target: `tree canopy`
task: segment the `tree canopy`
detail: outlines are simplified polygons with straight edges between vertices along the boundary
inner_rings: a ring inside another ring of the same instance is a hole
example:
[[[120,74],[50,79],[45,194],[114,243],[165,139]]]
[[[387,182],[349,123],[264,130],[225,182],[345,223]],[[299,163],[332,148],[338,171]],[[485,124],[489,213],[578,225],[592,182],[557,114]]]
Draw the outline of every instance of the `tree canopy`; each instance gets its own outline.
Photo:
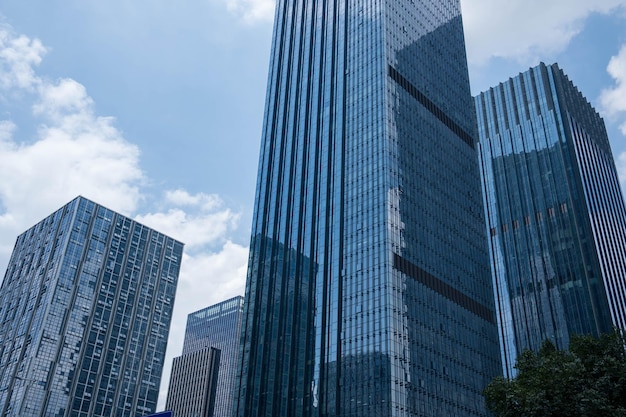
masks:
[[[589,336],[573,336],[567,351],[557,350],[552,342],[546,340],[538,352],[524,351],[518,358],[516,365],[518,375],[511,379],[500,377],[495,378],[484,391],[487,407],[496,417],[617,417],[626,416],[626,359],[624,334],[618,331],[596,338]]]

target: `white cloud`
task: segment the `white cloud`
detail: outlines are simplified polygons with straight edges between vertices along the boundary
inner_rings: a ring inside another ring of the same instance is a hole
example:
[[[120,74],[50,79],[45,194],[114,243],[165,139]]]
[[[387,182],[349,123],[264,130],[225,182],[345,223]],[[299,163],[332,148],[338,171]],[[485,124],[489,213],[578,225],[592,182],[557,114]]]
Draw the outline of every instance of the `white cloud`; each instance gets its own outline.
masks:
[[[5,90],[15,89],[13,88],[31,90],[38,84],[39,80],[35,74],[34,67],[38,65],[41,61],[47,50],[38,39],[30,39],[25,36],[15,36],[9,28],[0,24],[0,89]]]
[[[91,198],[118,211],[129,213],[136,209],[140,196],[139,188],[144,179],[139,164],[139,149],[124,138],[114,125],[114,120],[96,115],[92,100],[87,94],[85,87],[70,78],[53,82],[38,75],[36,70],[47,50],[39,40],[15,34],[10,27],[0,25],[0,93],[5,99],[20,94],[32,107],[32,124],[36,127],[34,137],[16,138],[20,128],[11,120],[0,121],[0,269],[4,268],[17,235],[79,194]]]
[[[195,195],[190,195],[187,191],[178,189],[176,190],[171,190],[166,192],[166,200],[172,203],[182,206],[200,206],[205,210],[211,210],[222,205],[223,203],[219,196],[214,194],[210,195],[204,193],[200,193]]]
[[[561,51],[566,47],[572,38],[582,30],[586,18],[593,13],[606,14],[626,5],[626,0],[509,0],[504,2],[500,0],[462,0],[464,25],[467,39],[468,57],[471,63],[477,65],[485,64],[493,57],[510,58],[529,64],[533,64],[537,56],[543,56]]]
[[[616,83],[612,88],[606,89],[602,91],[600,98],[601,105],[604,111],[611,117],[616,117],[626,112],[626,44],[621,47],[618,55],[612,57],[608,65],[607,70]],[[620,127],[622,132],[626,137],[626,121]]]
[[[225,237],[237,227],[240,215],[225,207],[219,196],[202,194],[190,195],[187,192],[180,190],[166,192],[166,201],[178,205],[186,206],[186,210],[176,207],[171,208],[164,212],[151,213],[137,216],[136,220],[149,226],[185,243],[188,249],[195,249],[204,245],[210,245]]]
[[[56,84],[50,84],[40,79],[40,102],[34,106],[38,113],[45,113],[47,123],[39,126],[37,137],[28,141],[19,141],[13,137],[17,127],[10,121],[3,121],[0,136],[0,199],[6,214],[15,214],[16,228],[21,228],[59,207],[77,195],[82,194],[116,210],[128,213],[134,211],[140,197],[139,186],[144,177],[139,166],[139,151],[136,146],[126,141],[114,126],[111,118],[98,117],[94,114],[90,99],[84,91],[84,87],[72,80],[62,80]],[[72,91],[68,94],[68,85]],[[37,204],[32,204],[36,197]]]
[[[228,8],[226,9],[248,23],[253,23],[261,21],[265,21],[267,22],[272,20],[274,16],[275,2],[274,0],[211,0],[223,4]]]
[[[43,83],[39,92],[39,100],[33,107],[34,114],[44,116],[55,121],[62,121],[64,117],[72,115],[79,116],[88,116],[93,113],[93,101],[87,94],[85,87],[81,84],[71,79],[62,79],[57,84],[47,83]]]
[[[16,126],[13,122],[9,121],[0,121],[0,143],[10,140],[16,128]]]

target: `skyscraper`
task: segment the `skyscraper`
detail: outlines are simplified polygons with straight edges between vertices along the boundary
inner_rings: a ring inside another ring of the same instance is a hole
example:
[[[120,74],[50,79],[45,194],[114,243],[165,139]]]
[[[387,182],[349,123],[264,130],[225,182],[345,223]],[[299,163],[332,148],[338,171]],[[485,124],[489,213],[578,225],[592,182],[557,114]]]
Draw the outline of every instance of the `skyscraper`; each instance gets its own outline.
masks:
[[[479,126],[481,161],[490,239],[490,248],[501,340],[503,365],[506,374],[513,375],[516,356],[524,349],[538,349],[544,339],[551,339],[560,349],[567,348],[571,334],[597,334],[611,331],[613,325],[624,329],[626,321],[626,211],[609,142],[603,120],[558,66],[542,64],[477,96],[475,100]]]
[[[174,415],[181,417],[203,416],[218,417],[232,417],[235,376],[239,349],[244,297],[238,296],[190,314],[188,317],[182,356],[175,359],[166,405],[166,409],[174,411]],[[212,373],[212,368],[200,367],[200,363],[209,364],[209,356],[216,356],[210,350],[217,350],[219,372]],[[200,414],[193,414],[191,409],[198,410]],[[200,383],[204,388],[204,392],[198,387]]]
[[[220,368],[220,350],[213,347],[205,347],[174,358],[167,396],[166,409],[170,411],[177,417],[214,417],[216,390],[220,383],[218,376]]]
[[[475,118],[470,94],[459,0],[281,0],[277,1],[247,283],[236,416],[481,416],[485,414],[481,389],[501,370],[481,197],[477,155]]]
[[[84,198],[78,197],[18,237],[0,291],[0,416],[100,416],[104,417],[145,415],[155,412],[182,252],[183,244]]]

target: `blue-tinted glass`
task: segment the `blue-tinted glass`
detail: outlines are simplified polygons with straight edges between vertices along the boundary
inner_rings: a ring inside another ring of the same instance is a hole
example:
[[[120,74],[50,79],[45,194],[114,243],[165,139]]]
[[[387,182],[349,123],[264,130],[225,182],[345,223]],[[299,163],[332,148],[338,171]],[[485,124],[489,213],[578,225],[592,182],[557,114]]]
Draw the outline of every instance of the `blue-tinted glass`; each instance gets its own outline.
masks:
[[[625,295],[623,278],[626,272],[626,212],[604,124],[601,118],[558,66],[542,64],[479,95],[475,100],[479,128],[482,172],[495,292],[497,303],[504,372],[513,376],[516,357],[523,349],[538,349],[545,338],[552,340],[558,348],[567,348],[571,334],[597,334],[612,330],[613,325],[624,328]]]
[[[237,416],[426,416],[485,416],[481,390],[500,369],[498,344],[481,198],[474,111],[470,94],[459,1],[453,0],[354,0],[332,1],[279,0],[277,4],[245,302],[239,389],[236,407]]]

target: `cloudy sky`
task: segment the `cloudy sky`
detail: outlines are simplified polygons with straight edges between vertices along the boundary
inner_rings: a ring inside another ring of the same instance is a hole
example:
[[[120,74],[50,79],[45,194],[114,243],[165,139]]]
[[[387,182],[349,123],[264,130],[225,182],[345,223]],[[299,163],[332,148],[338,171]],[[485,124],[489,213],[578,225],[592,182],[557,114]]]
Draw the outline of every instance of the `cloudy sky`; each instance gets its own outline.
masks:
[[[243,292],[273,15],[273,0],[107,0],[0,0],[0,272],[2,277],[17,235],[79,194],[132,217],[186,243],[163,385],[167,387],[171,357],[180,355],[186,314]],[[482,91],[542,61],[558,63],[605,118],[620,172],[626,168],[626,0],[462,0],[473,94]]]

